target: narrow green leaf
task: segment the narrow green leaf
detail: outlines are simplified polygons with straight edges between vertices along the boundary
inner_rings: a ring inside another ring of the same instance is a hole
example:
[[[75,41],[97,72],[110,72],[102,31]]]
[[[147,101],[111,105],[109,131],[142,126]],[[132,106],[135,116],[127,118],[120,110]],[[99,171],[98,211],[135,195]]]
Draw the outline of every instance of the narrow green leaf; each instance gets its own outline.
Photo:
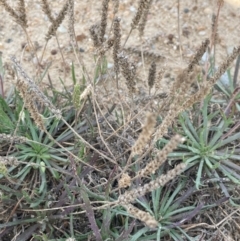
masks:
[[[39,217],[34,218],[26,219],[20,220],[22,219],[11,222],[7,222],[2,224],[0,224],[0,227],[1,229],[13,226],[21,225],[25,224],[34,223],[38,221],[39,221]]]
[[[171,207],[170,205],[172,204],[174,199],[179,192],[183,187],[184,181],[181,181],[180,184],[179,182],[177,187],[168,199],[168,200],[164,206],[163,210],[164,218],[168,211],[169,211],[173,210],[175,207],[175,205]]]
[[[153,209],[155,216],[155,217],[158,221],[159,217],[159,214],[158,216],[159,212],[160,198],[160,196],[162,191],[162,187],[161,187],[153,191],[152,192],[152,197]]]
[[[194,137],[186,126],[184,122],[184,118],[182,118],[184,117],[180,118],[180,123],[183,129],[184,133],[184,135],[186,135],[194,147],[195,146],[196,148],[200,148],[200,146],[198,142]]]
[[[149,228],[145,227],[146,228],[143,228],[138,231],[131,237],[130,241],[138,241],[140,237],[148,231],[149,231]]]
[[[225,168],[220,165],[219,168],[221,170],[224,175],[225,175],[236,184],[240,185],[240,180],[236,178],[231,174],[233,173],[228,172]]]
[[[189,128],[189,129],[196,140],[197,141],[199,141],[199,138],[196,130],[192,123],[192,122],[189,118],[188,114],[185,112],[182,113],[182,114],[184,117],[187,124]]]
[[[201,157],[197,155],[195,156],[194,156],[183,161],[187,164],[190,164],[199,159],[199,163],[201,158]]]
[[[199,187],[201,184],[202,171],[203,169],[204,161],[203,158],[200,162],[197,174],[196,183],[196,188],[199,189]]]
[[[235,140],[239,140],[240,138],[240,132],[239,132],[235,134],[230,136],[230,137],[227,138],[223,140],[219,143],[218,148],[220,148],[228,144],[230,144],[234,142]]]
[[[225,120],[221,121],[219,125],[218,124],[218,128],[217,131],[216,131],[211,139],[208,144],[211,147],[213,147],[223,134],[226,129],[230,123],[230,121],[226,121]],[[221,141],[220,144],[218,141],[217,145],[219,148],[219,145],[221,145]]]
[[[72,63],[72,69],[71,67],[72,75],[73,85],[77,84],[76,83],[76,79],[75,70],[74,63]]]
[[[47,190],[48,189],[44,188],[43,189],[41,196],[39,196],[35,202],[31,202],[30,206],[31,208],[35,208],[35,207],[39,206],[40,203],[45,202],[45,201]]]
[[[195,207],[193,206],[186,206],[188,207],[179,208],[166,214],[165,218],[169,218],[172,217],[177,214],[182,213],[189,211],[191,211],[195,209]]]

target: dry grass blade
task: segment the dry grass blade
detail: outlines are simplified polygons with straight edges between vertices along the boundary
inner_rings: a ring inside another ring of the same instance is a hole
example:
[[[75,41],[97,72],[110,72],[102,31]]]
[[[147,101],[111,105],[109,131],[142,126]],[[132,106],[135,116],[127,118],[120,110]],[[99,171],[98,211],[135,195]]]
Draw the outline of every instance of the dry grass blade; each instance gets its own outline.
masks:
[[[49,4],[47,0],[41,0],[42,2],[41,6],[43,11],[47,16],[51,23],[54,23],[55,21],[54,17],[52,16],[52,12],[51,12]]]
[[[144,222],[148,227],[152,228],[156,228],[158,225],[158,223],[154,217],[149,213],[141,210],[137,208],[130,204],[126,205],[125,204],[125,209],[126,207],[128,213],[138,219]]]
[[[100,46],[101,45],[99,39],[98,35],[99,29],[99,25],[95,24],[91,26],[89,30],[91,37],[93,41],[94,47],[96,47],[96,48]]]
[[[114,39],[113,50],[113,55],[114,65],[114,69],[115,73],[117,76],[118,78],[119,70],[119,63],[118,56],[120,52],[121,40],[121,34],[120,23],[121,19],[117,17],[114,19],[113,26]]]
[[[55,107],[49,100],[42,92],[39,88],[31,79],[26,73],[18,62],[14,56],[12,56],[11,59],[15,66],[18,72],[23,78],[26,83],[26,85],[29,90],[29,92],[33,93],[34,98],[39,101],[45,106],[49,108],[52,113],[58,117],[56,118],[61,118],[61,111],[55,108]],[[22,88],[23,91],[27,91],[27,89]],[[25,95],[23,92],[23,97],[24,99]]]
[[[8,156],[0,156],[0,163],[4,165],[6,165],[17,166],[19,163],[16,157]]]
[[[114,0],[114,11],[113,12],[115,17],[117,13],[118,13],[119,7],[119,0]]]
[[[104,41],[104,37],[106,30],[107,24],[107,20],[108,8],[109,0],[103,0],[102,3],[102,7],[101,20],[99,32],[99,41],[101,45]]]
[[[74,0],[68,0],[69,5],[68,8],[68,19],[69,17],[68,24],[68,31],[70,39],[71,42],[74,47],[77,48],[77,43],[75,35],[74,25],[75,21],[74,16]]]
[[[214,76],[215,77],[210,78],[209,84],[210,83],[212,87],[218,79],[223,75],[232,63],[240,54],[240,46],[236,47],[238,48],[234,48],[232,54],[222,63],[221,64]]]
[[[124,194],[120,195],[118,199],[118,203],[121,205],[125,205],[130,203],[134,201],[135,199],[144,195],[146,195],[145,194],[157,189],[158,187],[163,186],[168,182],[173,179],[177,176],[181,174],[184,170],[186,168],[186,164],[184,163],[182,163],[178,165],[173,169],[167,172],[167,174],[163,175],[162,175],[156,179],[146,184],[141,187],[136,188],[130,191],[126,191]]]
[[[156,131],[154,139],[154,141],[156,141],[160,139],[166,133],[168,128],[172,123],[175,118],[182,110],[180,107],[181,107],[181,105],[174,103],[170,106],[170,108],[168,112],[163,121]]]
[[[28,140],[28,138],[21,136],[15,136],[2,133],[1,135],[0,133],[0,140],[9,141],[7,142],[20,143],[27,142]]]
[[[23,99],[26,107],[35,123],[38,128],[43,131],[46,131],[43,120],[36,106],[34,101],[35,99],[35,93],[30,90],[29,91],[29,86],[23,81],[18,81],[18,83],[16,85],[17,88],[20,94],[20,95]]]
[[[112,47],[113,47],[114,43],[114,38],[109,38],[108,40],[103,43],[97,51],[97,52],[101,57],[105,55],[108,50]]]
[[[130,186],[131,184],[131,178],[127,173],[123,173],[121,177],[118,182],[119,189],[120,188],[125,188]]]
[[[143,55],[143,57],[154,61],[160,61],[164,59],[165,58],[164,56],[153,51],[147,50],[143,50],[143,51],[140,49],[139,48],[130,46],[131,47],[128,47],[124,48],[124,52],[125,51],[136,54],[137,55],[140,57]]]
[[[128,57],[124,55],[124,53],[123,52],[118,55],[119,60],[119,64],[122,70],[122,74],[126,80],[126,84],[128,88],[130,93],[135,93],[136,89],[135,77],[136,73],[136,66],[132,63],[128,61]]]
[[[149,70],[148,79],[149,93],[150,95],[150,92],[153,87],[156,80],[156,63],[154,62],[152,62]]]
[[[124,47],[130,36],[133,30],[133,29],[137,28],[137,27],[139,24],[141,18],[144,12],[145,11],[147,15],[148,9],[147,11],[148,5],[150,8],[150,4],[148,3],[152,0],[139,0],[138,8],[136,13],[132,21],[131,25],[131,29],[124,43],[123,47]],[[146,23],[146,22],[146,16],[143,18],[142,27],[139,27],[143,29],[140,31],[143,31]]]
[[[0,240],[16,240],[40,238],[41,234],[35,225],[45,213],[48,218],[44,220],[46,238],[70,240],[80,239],[105,240],[112,239],[121,240],[136,239],[153,240],[183,237],[184,222],[197,215],[202,215],[205,203],[210,206],[213,198],[194,208],[192,200],[196,197],[194,181],[187,176],[197,176],[196,183],[200,183],[201,175],[211,173],[210,166],[218,162],[221,158],[210,160],[217,152],[212,153],[206,145],[218,144],[218,132],[214,136],[215,120],[220,124],[224,122],[221,148],[234,148],[238,138],[237,129],[240,125],[236,118],[238,90],[237,83],[240,58],[235,68],[233,93],[227,92],[216,83],[240,53],[240,46],[219,64],[219,58],[216,59],[217,69],[215,65],[215,45],[221,42],[216,55],[222,57],[222,53],[228,44],[227,39],[222,38],[217,41],[217,26],[219,19],[219,13],[223,0],[219,0],[213,19],[210,40],[203,37],[209,30],[205,24],[207,19],[201,19],[195,15],[204,5],[197,3],[191,7],[190,0],[186,1],[186,9],[180,9],[180,0],[173,3],[148,0],[127,1],[111,0],[89,1],[63,0],[59,1],[43,0],[38,1],[14,0],[0,0],[2,15],[8,17],[0,26],[6,34],[6,40],[0,39],[0,49],[5,52],[0,58],[0,132],[13,134],[0,134],[0,179],[3,184],[9,177],[17,178],[14,189],[9,182],[0,192],[6,199],[0,212],[7,217],[3,226],[7,228],[0,233]],[[230,173],[231,168],[238,168],[229,158],[218,167],[227,168],[213,178],[222,188],[224,194],[229,198],[235,186],[223,184],[221,175],[228,175],[228,182],[240,179],[235,169]],[[13,68],[8,70],[4,63],[6,56],[11,56],[6,48],[19,44],[10,33],[24,33],[26,45],[18,53],[18,58],[12,57]],[[66,231],[50,232],[62,222],[56,219],[63,214],[69,219],[72,239]],[[190,137],[186,145],[180,144],[185,141],[181,135],[173,135],[177,127],[177,132],[189,137],[188,131],[193,131],[198,123],[194,139],[200,140],[201,150]],[[177,119],[180,113],[195,103],[204,100],[203,112],[196,111],[195,106],[187,111]],[[18,80],[9,96],[4,85],[9,80]],[[84,213],[85,217],[81,217],[80,232],[77,220],[70,216]],[[184,179],[181,175],[187,167],[187,162],[189,166],[199,165],[199,169],[189,168]],[[222,115],[214,106],[220,107],[227,113],[221,123]],[[90,36],[94,46],[89,46],[90,42],[85,30],[90,27]],[[16,223],[10,220],[15,213],[19,213],[19,219]],[[210,91],[214,97],[207,102],[204,98]],[[39,48],[34,49],[31,38],[39,42]],[[211,133],[200,132],[206,123]],[[235,147],[232,157],[236,159],[240,151]],[[8,217],[5,213],[9,210],[9,205],[15,207]],[[175,166],[171,168],[165,160],[173,160]],[[23,197],[19,188],[22,182],[25,188]],[[53,195],[48,196],[49,184],[53,185],[52,189]],[[185,117],[193,121],[192,126],[184,126],[188,121]],[[162,149],[155,148],[167,141],[163,136],[169,139]],[[31,212],[35,216],[27,220],[23,219]],[[202,116],[198,118],[198,113],[208,115],[202,120]],[[196,49],[195,44],[203,40],[202,44]],[[27,32],[27,24],[31,25],[31,32]],[[219,101],[210,109],[213,100]],[[204,9],[204,14],[209,15],[209,9]],[[148,29],[147,23],[148,18],[152,21]],[[202,158],[200,165],[195,158]],[[159,175],[164,169],[168,170],[163,175]],[[128,38],[134,38],[125,46]],[[210,196],[202,188],[204,196]],[[219,205],[223,201],[217,201],[215,208]],[[47,205],[54,205],[45,209],[41,208]],[[49,28],[45,27],[47,17]],[[41,33],[46,37],[42,42]],[[59,80],[63,83],[64,89],[59,84]],[[29,13],[33,20],[27,19]],[[236,39],[232,37],[231,46]],[[122,219],[117,218],[120,211]],[[38,61],[39,53],[43,57]],[[227,71],[230,76],[234,71]],[[226,189],[231,186],[231,193]],[[224,8],[225,17],[228,10]],[[227,98],[219,100],[226,94]],[[56,198],[60,189],[60,197]],[[21,204],[27,206],[23,210]],[[179,69],[184,64],[186,68]],[[48,76],[49,83],[45,82]]]
[[[171,139],[167,145],[159,152],[154,160],[147,164],[145,168],[139,171],[137,175],[139,177],[147,176],[151,174],[154,174],[159,167],[164,163],[167,158],[168,154],[172,152],[177,146],[178,144],[183,143],[185,139],[182,137],[178,135],[177,135],[172,138]]]
[[[54,22],[52,22],[51,26],[50,26],[45,38],[47,41],[52,38],[51,37],[56,35],[56,32],[58,28],[63,21],[67,13],[68,8],[69,4],[67,0],[66,2],[59,13]]]
[[[144,8],[141,20],[140,21],[139,26],[138,30],[139,28],[139,34],[141,38],[144,34],[144,30],[146,25],[148,15],[151,5],[153,1],[154,0],[148,0],[148,1],[145,8]]]
[[[208,82],[196,93],[188,98],[186,100],[182,106],[181,111],[188,108],[194,104],[195,103],[202,100],[210,91],[213,86],[216,82],[227,70],[232,63],[240,54],[240,46],[236,48],[235,47],[232,54],[222,63],[213,77],[209,78]]]
[[[135,16],[132,21],[131,25],[132,29],[136,28],[137,27],[139,23],[141,18],[144,11],[147,11],[148,5],[150,8],[149,3],[151,1],[147,0],[140,0],[139,2],[137,11]]]
[[[25,5],[25,0],[18,0],[18,7],[17,11],[20,13],[18,14],[20,19],[21,19],[21,22],[23,22],[26,29],[27,25],[27,19]]]
[[[142,153],[143,149],[147,143],[148,143],[151,138],[153,133],[154,133],[154,129],[156,124],[156,117],[154,114],[150,113],[148,115],[147,113],[146,121],[142,129],[142,131],[133,147],[132,148],[132,155],[139,155]]]
[[[24,29],[27,28],[27,22],[25,10],[25,5],[23,0],[20,1],[24,3],[23,4],[19,9],[21,11],[19,16],[13,9],[13,8],[10,7],[6,0],[0,0],[0,3],[7,12],[12,16],[15,21],[16,22],[21,25]]]
[[[186,71],[188,72],[186,73],[189,73],[193,71],[195,65],[198,64],[199,61],[203,55],[205,53],[208,46],[210,42],[210,40],[208,39],[206,39],[199,48],[194,56],[190,62],[188,66]]]

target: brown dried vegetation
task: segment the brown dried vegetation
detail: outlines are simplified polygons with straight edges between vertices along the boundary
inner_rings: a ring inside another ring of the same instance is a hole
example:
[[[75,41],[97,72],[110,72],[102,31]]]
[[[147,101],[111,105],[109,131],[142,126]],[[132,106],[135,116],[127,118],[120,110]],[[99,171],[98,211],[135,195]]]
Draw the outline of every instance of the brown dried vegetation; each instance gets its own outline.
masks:
[[[149,213],[141,210],[131,204],[137,199],[165,185],[185,171],[187,165],[183,163],[177,164],[173,169],[151,181],[139,186],[134,186],[134,180],[148,177],[156,172],[167,159],[168,154],[172,152],[178,145],[184,142],[184,138],[178,135],[172,135],[168,144],[161,151],[155,151],[154,146],[157,140],[168,134],[168,129],[173,123],[176,117],[184,110],[191,107],[195,103],[200,101],[209,93],[216,82],[226,71],[240,53],[240,46],[234,49],[232,54],[223,61],[213,77],[204,77],[199,89],[192,94],[191,87],[197,76],[202,70],[199,66],[199,62],[203,54],[208,51],[210,40],[206,39],[198,49],[186,68],[181,70],[168,92],[168,97],[158,107],[154,106],[151,97],[148,104],[144,106],[134,106],[134,99],[139,93],[137,86],[137,66],[132,56],[137,54],[151,61],[148,77],[144,82],[149,89],[149,95],[155,84],[155,90],[160,84],[164,69],[155,63],[165,58],[160,55],[150,51],[137,49],[133,47],[124,47],[128,39],[121,46],[121,22],[118,16],[119,1],[115,0],[113,9],[114,13],[113,24],[109,36],[106,34],[110,0],[103,0],[102,3],[100,23],[93,25],[90,29],[90,34],[100,62],[110,51],[114,64],[114,72],[112,76],[112,83],[122,80],[119,75],[123,76],[128,89],[130,102],[120,103],[121,109],[129,107],[130,111],[125,113],[126,117],[123,121],[124,125],[120,126],[116,119],[107,122],[108,130],[104,134],[98,115],[102,115],[102,109],[98,106],[103,106],[109,101],[108,97],[112,94],[121,98],[119,89],[112,88],[112,93],[108,93],[105,101],[99,104],[98,92],[94,80],[89,80],[89,75],[85,73],[87,85],[80,93],[79,86],[75,85],[73,105],[78,108],[88,99],[92,107],[86,106],[86,113],[90,110],[95,113],[97,130],[103,145],[104,151],[96,149],[91,138],[85,139],[69,125],[75,136],[88,148],[88,152],[93,151],[106,162],[110,162],[109,166],[114,164],[118,174],[118,188],[123,191],[116,200],[107,203],[108,207],[119,205],[123,206],[130,215],[143,222],[150,228],[158,227],[158,221]],[[49,109],[51,113],[59,119],[63,119],[62,111],[55,107],[43,93],[40,88],[26,73],[16,58],[11,58],[19,77],[16,87],[37,127],[43,132],[47,132],[42,115],[37,107],[37,102]],[[67,0],[55,19],[47,0],[42,0],[42,10],[47,16],[51,24],[46,35],[46,42],[55,34],[68,12],[69,18],[68,32],[72,43],[76,47],[74,27],[74,0]],[[143,36],[149,10],[153,0],[139,0],[137,12],[132,20],[130,34],[133,29],[138,28],[140,37]],[[5,0],[0,0],[2,6],[18,24],[27,29],[27,22],[24,1],[19,0],[18,9],[13,10]],[[135,142],[125,138],[124,133],[135,136],[139,129],[131,130],[134,124],[139,125],[137,118],[147,118]],[[108,140],[116,138],[116,143],[121,143],[125,141],[125,149],[119,149],[122,153],[111,150]],[[0,134],[1,140],[15,142],[26,141],[26,137],[22,137]],[[16,157],[0,156],[0,162],[5,165],[13,165],[17,163]],[[131,169],[132,161],[137,156],[136,164],[140,164],[140,170],[134,173]],[[167,106],[167,112],[161,124],[157,123],[157,118]],[[144,157],[148,161],[144,168],[143,162]],[[111,136],[106,137],[106,133],[111,130]],[[213,20],[213,29],[215,29],[216,20]],[[85,120],[93,126],[93,121]],[[82,161],[82,165],[92,166]],[[214,39],[218,38],[215,31]],[[81,119],[88,115],[82,114]],[[131,175],[126,173],[131,170]],[[120,165],[120,161],[125,164]]]

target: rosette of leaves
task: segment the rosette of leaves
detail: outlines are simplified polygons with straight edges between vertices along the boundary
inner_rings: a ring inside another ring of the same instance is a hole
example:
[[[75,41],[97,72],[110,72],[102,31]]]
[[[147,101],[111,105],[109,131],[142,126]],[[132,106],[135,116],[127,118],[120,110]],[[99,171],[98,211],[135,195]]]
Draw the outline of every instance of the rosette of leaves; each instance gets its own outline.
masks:
[[[150,228],[144,225],[144,223],[138,220],[135,220],[136,224],[134,229],[129,236],[127,240],[132,241],[142,241],[155,240],[159,241],[164,239],[169,240],[181,241],[186,240],[192,241],[195,239],[188,234],[180,227],[186,222],[191,220],[193,216],[200,212],[203,208],[203,204],[198,205],[186,203],[189,197],[192,193],[186,193],[186,189],[187,177],[179,177],[177,182],[174,180],[165,187],[161,187],[142,197],[137,199],[134,205],[135,206],[143,211],[150,213],[155,219],[158,223],[158,228]],[[124,218],[124,222],[129,223],[134,216],[132,216],[126,211],[120,210],[116,210],[116,213]],[[158,174],[161,175],[163,171],[159,170]],[[153,175],[152,178],[156,178]]]
[[[182,241],[187,240],[191,241],[195,240],[180,227],[187,221],[191,221],[192,217],[196,215],[205,208],[202,204],[196,206],[196,201],[189,205],[188,199],[196,189],[193,188],[191,192],[186,193],[186,184],[189,180],[185,177],[179,177],[178,182],[173,181],[165,187],[161,187],[137,199],[134,206],[146,212],[149,212],[159,223],[158,228],[152,228],[148,227],[141,221],[132,216],[120,206],[109,207],[95,211],[92,203],[96,203],[96,201],[115,201],[111,196],[117,198],[117,194],[108,195],[107,193],[101,194],[91,191],[86,187],[78,187],[80,195],[83,204],[82,209],[86,211],[85,220],[87,219],[86,226],[88,230],[88,236],[97,240],[136,241],[162,240],[163,237],[169,240],[173,240]],[[157,174],[161,175],[163,170],[160,170]],[[156,176],[152,176],[153,180]],[[76,231],[75,235],[78,235]],[[77,238],[81,239],[80,236]]]
[[[182,160],[188,164],[188,167],[194,167],[197,172],[195,182],[198,189],[203,185],[203,180],[207,178],[205,177],[219,179],[223,177],[226,177],[236,184],[240,184],[240,169],[239,164],[240,158],[238,145],[238,141],[240,137],[240,133],[236,131],[239,123],[236,121],[234,116],[227,116],[225,112],[217,105],[211,105],[211,95],[208,95],[204,100],[200,109],[198,105],[190,112],[185,111],[179,116],[178,127],[176,131],[186,138],[186,142],[179,145],[177,150],[168,155],[171,160]],[[165,138],[158,142],[158,147],[168,142]],[[222,188],[225,194],[229,196],[226,188]]]
[[[15,156],[19,162],[19,166],[10,166],[8,169],[8,176],[13,180],[20,185],[28,183],[35,186],[34,191],[38,197],[35,201],[31,200],[31,206],[36,206],[42,201],[47,191],[48,182],[51,182],[51,177],[57,180],[60,176],[59,174],[64,171],[63,167],[70,164],[68,159],[69,153],[65,150],[67,150],[73,153],[78,151],[74,149],[74,135],[71,130],[68,129],[63,122],[52,117],[50,112],[45,108],[41,113],[44,120],[46,129],[51,136],[51,137],[55,139],[55,142],[45,133],[37,128],[34,122],[31,118],[27,110],[22,110],[23,103],[20,97],[16,94],[14,99],[11,103],[7,103],[2,97],[0,100],[2,104],[1,115],[4,121],[2,122],[0,127],[1,133],[11,134],[15,132],[15,135],[26,137],[29,141],[12,145],[9,143],[3,143],[3,154],[8,154],[11,156]],[[64,117],[67,122],[70,123],[74,120],[75,113],[73,108],[67,108],[70,110],[64,113]],[[59,95],[56,91],[51,99],[54,105],[59,99]],[[56,142],[60,143],[64,148],[59,147]],[[67,100],[62,106],[68,105]],[[80,128],[77,124],[75,128]],[[29,196],[25,192],[26,197]],[[43,108],[40,105],[39,108]]]

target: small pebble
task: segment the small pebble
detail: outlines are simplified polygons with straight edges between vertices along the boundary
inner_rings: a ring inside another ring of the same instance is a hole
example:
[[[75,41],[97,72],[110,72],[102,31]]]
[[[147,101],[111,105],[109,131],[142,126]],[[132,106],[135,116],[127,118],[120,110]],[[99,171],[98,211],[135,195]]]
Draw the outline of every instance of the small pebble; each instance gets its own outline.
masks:
[[[83,41],[87,36],[84,34],[80,34],[76,36],[76,40],[79,41]]]
[[[38,60],[35,56],[33,59],[33,62],[36,66],[38,64]]]
[[[194,11],[195,11],[199,8],[196,6],[195,6],[191,9]]]
[[[212,14],[212,9],[210,8],[205,8],[203,12],[206,14]]]
[[[60,25],[57,30],[58,32],[62,33],[66,33],[67,31],[67,29],[62,25]]]
[[[136,8],[132,6],[131,5],[130,10],[131,12],[135,12],[136,10]]]
[[[169,42],[173,42],[174,35],[172,34],[170,34],[166,37],[168,37]]]
[[[206,35],[206,31],[201,31],[197,33],[199,34],[198,35],[202,36],[205,35]]]
[[[220,78],[218,81],[219,82],[226,86],[230,86],[230,82],[227,72],[225,72]]]
[[[184,10],[184,13],[188,13],[189,11],[188,7],[187,9],[186,7]]]
[[[79,48],[80,53],[81,52],[85,52],[86,51],[82,48]]]
[[[21,48],[24,49],[26,47],[27,43],[26,42],[22,42],[21,44]]]
[[[107,66],[108,69],[110,69],[115,65],[112,63],[108,63]]]
[[[190,33],[190,31],[188,27],[186,27],[182,29],[182,32],[183,36],[188,37],[189,37]]]
[[[205,52],[202,57],[201,60],[204,64],[206,61],[208,61],[209,57],[209,54],[206,52]]]
[[[58,54],[57,53],[57,51],[58,50],[55,49],[51,50],[51,54],[54,55]]]
[[[166,73],[164,76],[164,78],[169,78],[170,77],[170,73]]]
[[[11,43],[13,40],[10,38],[9,38],[4,41],[7,43]]]
[[[234,48],[233,46],[229,46],[228,48],[227,46],[227,53],[230,54],[233,52]]]

